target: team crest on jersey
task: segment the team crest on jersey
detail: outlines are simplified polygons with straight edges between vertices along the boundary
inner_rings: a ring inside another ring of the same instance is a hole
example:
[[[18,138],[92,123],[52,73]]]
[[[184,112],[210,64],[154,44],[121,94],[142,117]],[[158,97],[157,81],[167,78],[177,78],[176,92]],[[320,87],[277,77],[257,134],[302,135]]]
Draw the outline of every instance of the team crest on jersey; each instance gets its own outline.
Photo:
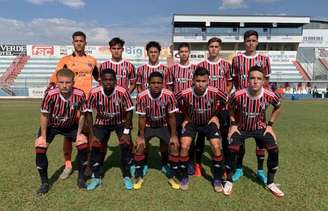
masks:
[[[255,66],[260,67],[262,67],[262,61],[258,61],[258,59],[255,63]]]

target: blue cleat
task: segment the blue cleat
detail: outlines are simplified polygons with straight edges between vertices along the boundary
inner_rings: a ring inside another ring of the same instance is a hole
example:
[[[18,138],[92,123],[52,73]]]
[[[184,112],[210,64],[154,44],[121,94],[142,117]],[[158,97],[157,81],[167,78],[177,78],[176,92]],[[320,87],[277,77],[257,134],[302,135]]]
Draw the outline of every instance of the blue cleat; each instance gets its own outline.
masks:
[[[257,173],[257,177],[262,183],[266,185],[267,183],[267,178],[264,172],[264,170],[258,170]]]
[[[94,190],[99,186],[101,185],[101,179],[99,178],[92,178],[90,182],[87,186],[86,189],[90,191],[90,190]]]
[[[161,170],[168,178],[170,176],[171,172],[170,166],[167,164],[165,165],[163,165],[161,169]]]
[[[133,189],[133,182],[131,178],[129,177],[124,177],[123,182],[126,189],[129,190]]]
[[[243,169],[241,168],[237,168],[233,176],[232,177],[233,182],[237,182],[243,175]]]

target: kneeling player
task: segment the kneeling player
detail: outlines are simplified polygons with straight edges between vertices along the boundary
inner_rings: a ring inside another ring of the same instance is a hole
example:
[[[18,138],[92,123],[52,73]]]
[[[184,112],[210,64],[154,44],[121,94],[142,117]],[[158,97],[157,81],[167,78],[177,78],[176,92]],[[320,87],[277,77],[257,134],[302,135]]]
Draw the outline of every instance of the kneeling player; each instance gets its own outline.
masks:
[[[111,132],[115,131],[119,140],[119,144],[121,152],[121,162],[123,174],[123,181],[125,188],[129,190],[133,188],[133,183],[131,179],[130,166],[132,159],[131,151],[132,147],[130,131],[132,127],[132,118],[134,106],[127,90],[123,87],[116,85],[117,81],[115,71],[111,69],[104,69],[101,73],[101,86],[96,87],[91,90],[88,101],[88,110],[87,117],[89,126],[93,125],[92,115],[92,111],[96,110],[97,114],[93,130],[90,127],[91,145],[91,163],[94,176],[91,181],[87,186],[87,190],[93,190],[101,184],[100,174],[100,170],[103,165],[104,159],[103,153],[101,149],[107,149],[107,143],[110,136]]]
[[[170,169],[169,182],[173,189],[180,189],[179,184],[175,176],[177,172],[179,159],[179,141],[176,132],[176,124],[175,113],[177,110],[174,94],[170,91],[162,88],[163,86],[163,75],[159,72],[152,72],[148,78],[148,82],[149,88],[138,94],[137,101],[137,112],[139,115],[139,133],[136,142],[135,160],[136,164],[136,173],[135,171],[136,182],[134,185],[134,189],[140,189],[143,182],[143,177],[144,175],[143,170],[145,163],[145,144],[155,137],[159,138],[162,145],[168,148]]]
[[[74,74],[71,70],[63,68],[56,73],[57,81],[57,87],[47,92],[42,102],[41,109],[40,128],[38,136],[35,142],[36,154],[36,165],[40,175],[42,184],[37,192],[38,195],[42,195],[48,192],[50,188],[48,177],[48,161],[46,153],[49,145],[55,137],[56,135],[60,134],[71,141],[76,141],[76,146],[78,151],[77,158],[79,171],[78,180],[78,188],[85,188],[84,171],[87,164],[87,156],[88,146],[87,137],[82,133],[85,117],[84,113],[86,112],[86,99],[83,91],[75,88],[73,88],[74,80]],[[77,124],[76,120],[78,112],[81,112],[78,124]]]
[[[193,139],[196,135],[197,132],[205,134],[205,135],[210,142],[213,153],[213,185],[216,192],[222,192],[222,183],[221,179],[223,175],[224,169],[223,156],[221,152],[221,138],[219,130],[219,123],[218,114],[220,106],[225,106],[228,97],[222,91],[208,85],[209,81],[209,73],[204,67],[199,67],[194,71],[193,80],[194,87],[181,91],[177,99],[179,107],[183,112],[185,116],[181,137],[180,165],[182,177],[181,183],[180,185],[182,190],[187,190],[189,184],[187,168],[189,157],[188,152]]]
[[[241,146],[247,138],[253,138],[257,141],[257,146],[266,148],[268,153],[268,169],[267,188],[276,196],[281,197],[285,195],[277,186],[274,182],[274,177],[278,167],[278,148],[275,134],[272,127],[273,123],[276,119],[281,110],[281,105],[279,97],[271,91],[263,88],[264,79],[264,73],[261,67],[255,67],[250,68],[248,77],[249,83],[248,88],[242,89],[234,93],[229,101],[229,105],[231,125],[228,136],[229,142],[229,147],[230,152],[226,167],[228,175],[228,180],[225,184],[224,189],[224,194],[229,196],[232,192],[233,171],[235,168],[236,158]],[[266,123],[265,113],[271,103],[274,108],[271,115],[270,121]]]

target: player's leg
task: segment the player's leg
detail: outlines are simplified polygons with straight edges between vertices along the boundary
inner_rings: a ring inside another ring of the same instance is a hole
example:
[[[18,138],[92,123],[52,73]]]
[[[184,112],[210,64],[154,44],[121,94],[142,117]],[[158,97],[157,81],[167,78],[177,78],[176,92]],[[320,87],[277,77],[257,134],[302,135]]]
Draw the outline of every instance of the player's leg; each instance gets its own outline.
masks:
[[[240,148],[238,153],[237,156],[236,161],[237,159],[235,172],[233,176],[233,181],[236,182],[244,175],[243,172],[243,161],[245,154],[245,143],[244,143],[240,145]]]
[[[264,144],[263,144],[255,138],[256,144],[256,154],[258,167],[257,172],[257,177],[263,184],[267,184],[267,176],[265,174],[263,167],[263,165],[265,157],[265,148]]]
[[[186,190],[190,187],[189,186],[188,169],[187,168],[189,160],[189,151],[192,140],[196,135],[197,132],[193,124],[192,123],[188,123],[182,131],[180,142],[180,168],[181,178],[180,187],[182,190]]]
[[[84,174],[85,176],[85,171],[88,164],[88,154],[89,150],[88,139],[86,135],[82,134],[77,137],[76,138],[76,134],[77,130],[75,130],[73,135],[75,135],[75,137],[72,137],[72,141],[75,141],[76,139],[77,156],[78,170],[78,177],[77,184],[79,188],[86,188]]]
[[[195,171],[194,175],[197,176],[202,176],[202,164],[201,166],[202,156],[204,151],[205,143],[205,134],[200,132],[198,132],[194,147],[195,154],[195,158],[194,171]]]
[[[107,142],[110,135],[110,128],[104,126],[100,126],[96,125],[93,127],[94,137],[92,141],[91,139],[91,160],[90,158],[93,176],[91,180],[87,186],[87,190],[93,190],[97,188],[101,183],[100,165],[101,161],[101,146],[103,142]]]
[[[230,125],[230,121],[229,112],[226,110],[224,110],[220,112],[220,119],[219,117],[220,123],[220,132],[222,139],[221,143],[222,145],[223,156],[226,163],[226,159],[229,155],[229,151],[228,148],[229,142],[227,136],[228,138],[228,134]],[[226,177],[226,171],[224,174],[224,177]]]
[[[229,152],[228,156],[226,159],[226,166],[225,166],[227,174],[227,180],[225,184],[224,183],[223,193],[226,195],[231,195],[232,191],[233,181],[233,177],[234,171],[236,167],[236,162],[237,154],[238,156],[240,150],[240,146],[243,144],[246,137],[243,132],[244,131],[240,131],[241,133],[242,134],[236,133],[234,133],[229,141],[229,147],[228,145]]]
[[[63,180],[68,178],[72,172],[72,158],[71,160],[72,152],[72,142],[69,138],[65,137],[64,136],[63,145],[63,150],[65,162],[65,167],[63,171],[60,176],[60,180],[61,179]]]
[[[284,193],[278,188],[277,184],[274,183],[274,178],[276,173],[278,169],[279,161],[279,151],[278,146],[276,141],[271,134],[267,134],[261,138],[258,139],[258,141],[264,143],[268,153],[267,167],[268,169],[267,187],[275,196],[279,197],[283,197]],[[263,135],[263,131],[261,131],[262,133]]]
[[[119,136],[119,143],[121,154],[120,163],[121,161],[121,167],[123,175],[123,181],[125,188],[129,190],[133,189],[133,182],[131,178],[130,165],[131,167],[132,157],[132,147],[131,136],[128,134],[123,136],[124,126],[122,125],[118,125],[115,130],[117,135],[118,138]]]
[[[41,181],[41,184],[37,192],[37,195],[40,196],[48,192],[50,188],[50,186],[48,178],[48,161],[46,153],[49,145],[57,134],[58,134],[58,131],[48,126],[47,131],[46,140],[40,137],[41,133],[40,128],[37,137],[37,138],[35,142],[36,165]]]
[[[221,136],[218,128],[216,124],[214,123],[210,123],[210,124],[202,128],[203,131],[207,131],[207,137],[210,142],[212,153],[212,167],[213,179],[212,183],[215,191],[218,192],[222,192],[223,189],[222,184],[222,180],[224,169],[224,162],[223,155],[221,151],[222,147],[221,146]]]

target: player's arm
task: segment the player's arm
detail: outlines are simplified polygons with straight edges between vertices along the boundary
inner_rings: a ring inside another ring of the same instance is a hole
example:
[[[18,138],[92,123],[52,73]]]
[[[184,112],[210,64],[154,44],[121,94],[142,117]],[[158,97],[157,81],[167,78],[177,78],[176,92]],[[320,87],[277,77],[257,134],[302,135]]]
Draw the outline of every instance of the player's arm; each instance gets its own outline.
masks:
[[[42,136],[45,140],[46,139],[47,129],[48,124],[49,120],[49,113],[41,113],[40,122],[41,138]]]
[[[92,112],[89,112],[89,111],[85,113],[85,116],[88,127],[88,129],[90,137],[94,137],[93,130],[93,116]]]
[[[136,81],[135,80],[131,80],[130,82],[129,89],[129,93],[132,94],[132,93],[136,87]]]
[[[99,70],[97,66],[96,64],[92,72],[92,77],[93,75],[94,80],[98,81],[99,79]]]
[[[276,121],[282,110],[281,102],[280,101],[278,96],[276,94],[276,96],[272,103],[273,107],[274,107],[270,117],[269,123],[268,121],[266,129],[264,133],[265,136],[268,132],[269,133],[274,137],[275,141],[276,139],[277,141],[276,136],[274,132],[272,127],[275,121]]]
[[[82,132],[85,122],[85,118],[86,120],[85,116],[85,112],[81,113],[81,114],[79,118],[79,121],[77,135],[83,134],[82,133]]]
[[[270,59],[268,56],[266,59],[265,74],[265,80],[263,86],[263,87],[268,88],[269,88],[269,81],[271,73],[271,68]]]
[[[226,89],[228,94],[230,94],[233,87],[233,83],[232,80],[227,80],[227,82]]]
[[[176,127],[176,117],[175,112],[168,114],[168,124],[171,131],[170,145],[171,144],[172,144],[178,147],[179,147],[179,140],[177,136]]]

